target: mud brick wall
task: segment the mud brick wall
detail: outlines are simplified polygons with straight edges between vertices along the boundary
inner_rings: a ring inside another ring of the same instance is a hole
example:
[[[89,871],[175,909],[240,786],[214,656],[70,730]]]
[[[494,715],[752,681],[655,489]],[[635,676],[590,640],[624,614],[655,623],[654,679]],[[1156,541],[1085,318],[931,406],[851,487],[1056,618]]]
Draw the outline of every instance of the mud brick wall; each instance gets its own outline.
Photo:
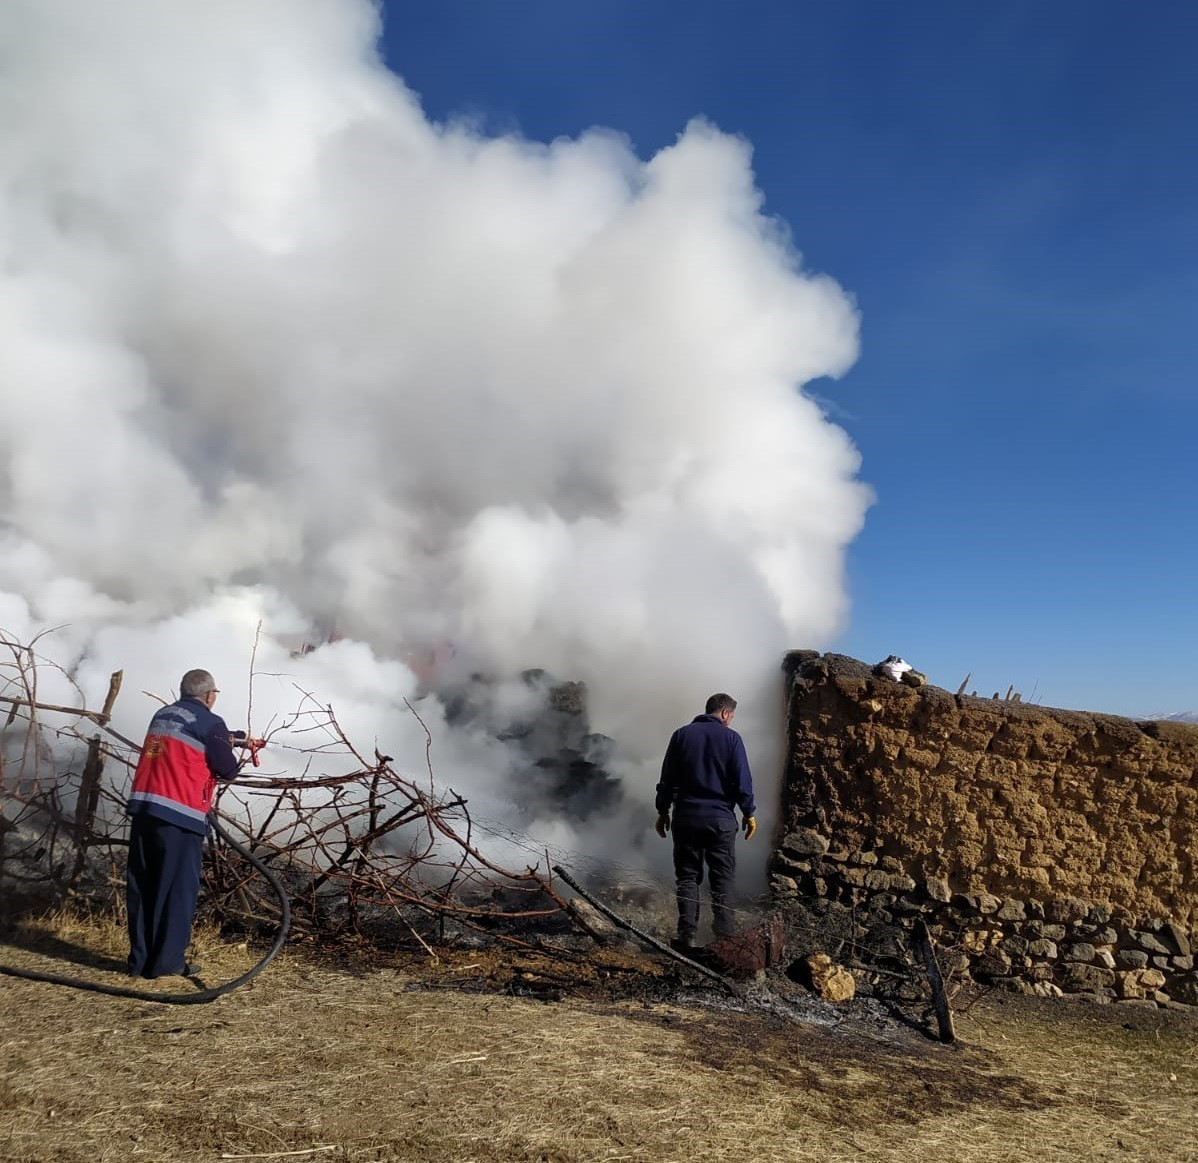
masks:
[[[956,970],[979,977],[1020,979],[1040,992],[1088,992],[1107,997],[1152,997],[1198,1003],[1198,981],[1193,959],[1198,921],[1198,726],[1043,708],[1011,701],[958,696],[932,686],[915,688],[874,675],[869,666],[843,656],[794,651],[785,661],[789,695],[789,749],[782,807],[783,830],[771,866],[773,892],[781,899],[817,897],[903,924],[922,914],[957,959]]]

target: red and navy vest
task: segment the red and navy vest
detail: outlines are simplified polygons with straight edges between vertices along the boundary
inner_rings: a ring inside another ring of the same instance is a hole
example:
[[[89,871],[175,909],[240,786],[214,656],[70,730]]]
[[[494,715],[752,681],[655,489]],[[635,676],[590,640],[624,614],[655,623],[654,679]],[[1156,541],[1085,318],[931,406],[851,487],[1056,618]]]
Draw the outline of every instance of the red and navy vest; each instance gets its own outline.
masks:
[[[223,719],[211,711],[198,699],[184,698],[159,710],[151,720],[128,800],[127,810],[130,815],[145,814],[194,832],[207,834],[207,820],[217,779],[230,780],[237,774],[238,765],[229,742],[228,729]]]

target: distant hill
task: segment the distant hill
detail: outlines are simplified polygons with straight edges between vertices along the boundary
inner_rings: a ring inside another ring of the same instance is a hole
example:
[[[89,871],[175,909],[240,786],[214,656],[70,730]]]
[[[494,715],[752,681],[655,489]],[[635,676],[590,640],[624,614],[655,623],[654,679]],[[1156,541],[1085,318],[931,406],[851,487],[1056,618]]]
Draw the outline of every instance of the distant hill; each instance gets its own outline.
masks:
[[[1198,711],[1192,711],[1190,712],[1181,712],[1168,715],[1155,716],[1155,718],[1162,720],[1179,722],[1198,723]]]

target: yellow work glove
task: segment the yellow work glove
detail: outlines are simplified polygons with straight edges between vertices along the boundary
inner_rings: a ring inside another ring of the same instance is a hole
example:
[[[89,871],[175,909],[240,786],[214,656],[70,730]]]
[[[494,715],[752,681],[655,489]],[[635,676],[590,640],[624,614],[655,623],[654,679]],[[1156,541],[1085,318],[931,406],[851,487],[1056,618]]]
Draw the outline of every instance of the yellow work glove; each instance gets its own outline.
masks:
[[[668,814],[659,814],[655,824],[655,829],[660,838],[666,838],[670,825],[670,820]]]
[[[744,819],[744,835],[746,840],[752,839],[757,829],[757,822],[755,816],[749,816]]]

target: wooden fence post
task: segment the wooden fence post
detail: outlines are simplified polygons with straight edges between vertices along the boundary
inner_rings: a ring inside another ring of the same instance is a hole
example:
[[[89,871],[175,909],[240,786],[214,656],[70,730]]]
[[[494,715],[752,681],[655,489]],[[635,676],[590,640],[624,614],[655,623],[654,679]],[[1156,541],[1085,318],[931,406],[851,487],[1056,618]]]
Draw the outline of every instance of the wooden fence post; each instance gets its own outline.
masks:
[[[940,1041],[947,1044],[955,1042],[955,1032],[953,1018],[940,968],[936,960],[932,939],[925,921],[921,918],[917,918],[913,926],[915,942],[923,958],[931,987]]]

